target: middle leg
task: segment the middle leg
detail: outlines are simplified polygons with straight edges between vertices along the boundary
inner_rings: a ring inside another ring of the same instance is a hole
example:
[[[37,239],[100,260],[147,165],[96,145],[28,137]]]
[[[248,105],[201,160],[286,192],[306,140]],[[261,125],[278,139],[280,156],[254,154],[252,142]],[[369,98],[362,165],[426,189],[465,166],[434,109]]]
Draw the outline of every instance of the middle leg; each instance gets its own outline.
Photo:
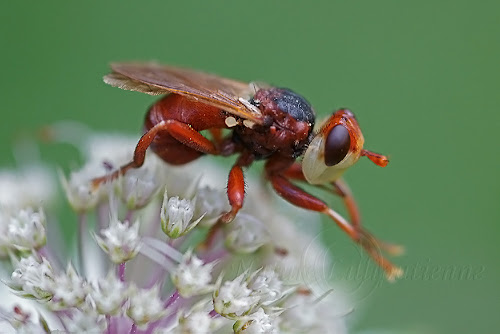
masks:
[[[232,221],[236,215],[243,205],[245,194],[245,183],[244,176],[242,168],[247,167],[253,162],[254,157],[251,153],[243,152],[238,159],[231,169],[228,179],[227,192],[229,202],[231,206],[231,210],[225,213],[221,216],[219,221],[223,223],[228,223]]]

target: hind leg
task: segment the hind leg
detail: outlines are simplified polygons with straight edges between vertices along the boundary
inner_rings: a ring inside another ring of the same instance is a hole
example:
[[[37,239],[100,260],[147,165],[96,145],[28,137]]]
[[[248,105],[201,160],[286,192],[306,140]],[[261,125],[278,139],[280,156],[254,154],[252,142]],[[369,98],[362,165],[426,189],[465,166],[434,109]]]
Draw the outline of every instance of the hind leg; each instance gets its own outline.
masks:
[[[114,179],[125,173],[130,169],[141,167],[144,163],[146,151],[153,141],[159,132],[166,132],[171,136],[184,145],[201,153],[208,154],[219,154],[213,142],[206,138],[187,124],[176,120],[166,120],[157,124],[150,129],[142,136],[136,146],[134,153],[133,160],[119,168],[119,169],[112,173],[92,180],[93,185],[97,186],[103,183]]]

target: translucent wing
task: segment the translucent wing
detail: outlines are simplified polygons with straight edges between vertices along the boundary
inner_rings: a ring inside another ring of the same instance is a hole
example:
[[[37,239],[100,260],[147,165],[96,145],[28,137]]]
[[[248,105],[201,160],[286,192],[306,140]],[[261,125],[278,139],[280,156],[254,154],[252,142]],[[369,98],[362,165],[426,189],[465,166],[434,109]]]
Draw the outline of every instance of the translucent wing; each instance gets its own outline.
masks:
[[[224,78],[214,75],[187,69],[162,65],[155,63],[116,63],[111,65],[113,73],[104,76],[104,82],[113,86],[128,90],[137,91],[153,95],[158,95],[172,93],[183,95],[191,99],[215,106],[221,109],[241,118],[250,120],[261,125],[263,120],[259,110],[248,102],[258,89],[255,85]]]

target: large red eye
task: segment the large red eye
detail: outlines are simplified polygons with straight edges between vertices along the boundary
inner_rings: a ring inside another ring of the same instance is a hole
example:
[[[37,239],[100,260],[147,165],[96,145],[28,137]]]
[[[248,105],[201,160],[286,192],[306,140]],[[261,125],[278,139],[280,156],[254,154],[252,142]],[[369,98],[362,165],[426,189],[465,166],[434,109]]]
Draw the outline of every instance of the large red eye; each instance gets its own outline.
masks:
[[[331,166],[335,165],[344,159],[349,151],[350,145],[350,136],[347,128],[339,124],[332,128],[326,139],[325,148],[325,163],[327,166]]]

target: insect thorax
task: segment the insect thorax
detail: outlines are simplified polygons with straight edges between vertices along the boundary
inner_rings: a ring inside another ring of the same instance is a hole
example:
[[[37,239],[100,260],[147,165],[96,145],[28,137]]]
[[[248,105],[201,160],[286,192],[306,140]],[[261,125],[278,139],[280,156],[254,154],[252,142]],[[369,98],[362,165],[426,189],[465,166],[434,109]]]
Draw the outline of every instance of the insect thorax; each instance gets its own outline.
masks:
[[[279,88],[259,89],[250,102],[254,105],[259,108],[265,120],[263,125],[256,125],[251,128],[243,126],[238,126],[235,130],[235,140],[240,142],[255,155],[256,159],[264,159],[277,152],[282,155],[296,158],[302,154],[310,140],[315,120],[315,114],[310,104],[303,97],[288,89]]]

